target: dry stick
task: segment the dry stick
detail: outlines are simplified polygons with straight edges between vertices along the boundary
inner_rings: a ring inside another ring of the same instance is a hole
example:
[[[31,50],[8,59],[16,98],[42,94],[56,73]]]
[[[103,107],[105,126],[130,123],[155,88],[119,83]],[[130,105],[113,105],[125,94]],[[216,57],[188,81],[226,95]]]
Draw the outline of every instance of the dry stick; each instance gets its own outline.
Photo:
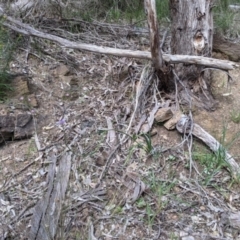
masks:
[[[126,134],[127,134],[130,129],[132,125],[133,119],[135,118],[136,112],[138,108],[139,103],[139,99],[141,95],[142,91],[144,78],[148,77],[146,75],[148,74],[146,74],[148,66],[145,66],[142,72],[140,79],[139,84],[136,88],[136,99],[134,111],[132,115],[128,126],[126,130]],[[126,135],[124,135],[120,142],[122,143],[125,140],[126,136]]]
[[[193,124],[192,134],[196,137],[203,141],[212,151],[216,153],[220,150],[221,150],[224,152],[225,156],[225,161],[231,166],[231,170],[233,174],[234,177],[237,177],[240,173],[240,168],[238,164],[233,158],[224,148],[218,141],[203,129],[197,124]],[[177,129],[180,133],[184,133],[186,128],[186,130],[187,130],[189,118],[187,116],[183,116],[178,122],[176,126]]]
[[[189,114],[189,119],[191,123],[190,127],[190,131],[188,132],[188,136],[186,136],[186,130],[185,128],[183,133],[184,135],[184,141],[187,141],[189,155],[190,167],[190,177],[192,172],[192,168],[193,166],[195,170],[198,174],[198,175],[202,177],[201,173],[199,172],[192,159],[192,146],[193,140],[192,136],[193,124],[193,119],[191,110],[192,108],[192,104],[191,97],[188,92],[185,86],[179,78],[173,68],[172,71],[174,75],[176,88],[176,93],[177,95],[177,82],[178,82],[183,86],[185,91],[189,98],[189,109],[190,107]],[[177,98],[177,97],[175,94],[176,100]]]
[[[161,69],[163,66],[163,59],[162,52],[160,46],[160,41],[158,24],[157,17],[156,9],[156,5],[155,0],[145,0],[144,2],[147,15],[148,25],[149,29],[150,41],[151,54],[154,68],[157,70],[161,70]]]
[[[94,45],[73,42],[63,38],[53,35],[39,31],[26,24],[23,23],[8,16],[4,15],[3,11],[0,7],[0,17],[3,15],[6,21],[1,24],[15,31],[29,36],[33,36],[53,41],[64,47],[68,48],[88,51],[103,54],[116,55],[114,56],[125,57],[146,59],[152,60],[151,53],[147,51],[135,51],[123,49],[118,49],[107,47],[102,47]],[[177,55],[163,54],[162,56],[164,61],[171,63],[180,63],[195,64],[215,68],[226,70],[232,70],[240,66],[234,62],[229,61],[203,57],[199,56]],[[7,23],[10,22],[11,24]]]
[[[103,170],[98,180],[98,184],[96,185],[100,185],[101,182],[104,177],[110,166],[110,163],[113,156],[118,149],[121,145],[122,144],[118,144],[112,151],[109,156],[107,160]]]
[[[163,35],[162,40],[160,47],[161,51],[165,42],[166,37],[167,37],[168,30],[167,28]]]

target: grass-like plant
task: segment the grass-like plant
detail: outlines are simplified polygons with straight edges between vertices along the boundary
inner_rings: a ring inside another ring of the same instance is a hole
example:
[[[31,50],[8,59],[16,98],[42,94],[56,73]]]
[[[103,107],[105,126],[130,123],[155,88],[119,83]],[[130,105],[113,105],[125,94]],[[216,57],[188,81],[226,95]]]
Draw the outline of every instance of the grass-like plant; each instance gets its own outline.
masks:
[[[240,110],[237,110],[235,109],[230,112],[230,117],[232,121],[233,122],[238,124],[239,122],[240,124]]]
[[[202,171],[201,173],[204,178],[203,185],[209,185],[217,174],[223,169],[227,169],[231,172],[231,167],[229,163],[226,160],[226,153],[227,147],[223,146],[219,148],[217,152],[212,152],[208,151],[200,150],[199,149],[193,152],[193,159],[199,162],[199,163],[202,167]],[[221,142],[224,143],[225,141],[225,135],[226,133],[224,129],[223,131],[222,138]]]
[[[218,32],[220,32],[224,34],[230,34],[230,35],[238,33],[236,31],[240,30],[240,29],[236,28],[234,22],[235,24],[235,19],[236,13],[229,8],[229,5],[234,4],[240,4],[240,0],[217,0],[214,9],[214,20],[215,28],[216,28]]]
[[[16,45],[11,39],[10,33],[8,29],[7,29],[2,25],[0,20],[0,101],[5,101],[8,94],[12,89],[11,83],[12,77],[12,76],[9,72],[9,64],[12,59],[13,53]]]

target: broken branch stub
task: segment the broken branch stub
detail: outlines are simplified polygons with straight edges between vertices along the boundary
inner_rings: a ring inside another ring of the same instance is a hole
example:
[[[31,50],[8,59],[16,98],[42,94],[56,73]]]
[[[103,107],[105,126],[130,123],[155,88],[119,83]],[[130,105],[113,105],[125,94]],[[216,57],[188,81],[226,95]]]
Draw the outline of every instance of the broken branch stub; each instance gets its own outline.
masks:
[[[163,67],[163,63],[162,54],[160,47],[160,42],[158,25],[157,21],[156,6],[155,0],[145,0],[145,8],[147,13],[148,27],[149,25],[150,40],[151,52],[153,64],[155,69],[159,70],[160,69]]]

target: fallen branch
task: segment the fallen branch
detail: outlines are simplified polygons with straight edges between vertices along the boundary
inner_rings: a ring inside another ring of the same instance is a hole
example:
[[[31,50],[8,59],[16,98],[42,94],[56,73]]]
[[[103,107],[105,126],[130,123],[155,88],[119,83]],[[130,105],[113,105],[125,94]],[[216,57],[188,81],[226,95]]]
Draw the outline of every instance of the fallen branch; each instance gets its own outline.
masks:
[[[63,38],[50,34],[39,31],[28,25],[21,22],[10,17],[5,15],[2,9],[0,7],[0,17],[4,17],[5,21],[1,24],[17,32],[25,35],[37,37],[49,40],[55,42],[64,47],[67,48],[82,50],[103,54],[119,56],[120,57],[125,57],[147,59],[152,60],[151,53],[147,51],[135,51],[123,49],[118,49],[107,47],[103,47],[90,44],[79,43],[73,42]],[[230,61],[203,57],[199,56],[177,55],[163,54],[163,60],[170,63],[181,63],[202,65],[208,67],[226,70],[232,70],[240,66],[235,63]]]
[[[35,207],[31,222],[31,228],[29,234],[28,239],[33,240],[31,239],[38,240],[44,239],[46,240],[55,239],[55,235],[57,234],[58,226],[63,203],[65,199],[65,194],[67,189],[71,168],[71,153],[65,153],[59,160],[58,169],[57,166],[57,157],[55,156],[49,157],[49,160],[53,163],[49,166],[48,177],[48,190],[38,202]]]
[[[231,166],[231,170],[233,173],[234,177],[238,176],[240,173],[240,168],[238,164],[233,158],[224,148],[215,138],[208,133],[202,128],[197,124],[193,123],[192,132],[193,135],[204,142],[213,152],[218,153],[216,152],[221,151],[223,152],[223,156],[225,156],[225,161]],[[189,124],[189,119],[188,117],[184,115],[178,122],[176,126],[177,130],[181,133],[186,133],[188,132]]]

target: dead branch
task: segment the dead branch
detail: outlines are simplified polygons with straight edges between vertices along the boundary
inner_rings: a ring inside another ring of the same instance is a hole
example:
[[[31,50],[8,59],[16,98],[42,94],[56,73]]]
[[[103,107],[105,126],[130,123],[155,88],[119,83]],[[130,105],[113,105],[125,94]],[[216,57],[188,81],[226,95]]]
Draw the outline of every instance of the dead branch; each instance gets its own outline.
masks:
[[[147,12],[148,23],[150,34],[151,53],[152,57],[153,64],[155,69],[161,69],[163,66],[162,51],[161,53],[160,44],[159,31],[157,19],[156,9],[155,5],[155,0],[145,0],[145,8]]]
[[[118,49],[93,45],[89,44],[79,43],[73,42],[63,38],[53,35],[39,31],[28,25],[21,22],[10,17],[5,15],[2,9],[0,7],[0,17],[4,17],[5,21],[1,24],[17,32],[28,36],[32,36],[50,40],[57,43],[63,47],[75,49],[88,51],[102,54],[113,55],[121,57],[125,57],[147,59],[152,60],[151,53],[147,51],[135,51],[123,49]],[[226,70],[232,70],[240,66],[235,63],[230,61],[220,60],[198,56],[178,55],[163,54],[163,60],[170,63],[181,63],[202,65],[208,67]]]
[[[197,124],[193,123],[192,130],[192,134],[196,137],[204,142],[213,152],[217,153],[218,151],[222,151],[225,157],[225,161],[231,166],[231,169],[235,177],[239,175],[240,173],[240,168],[238,164],[233,158],[217,140]],[[187,133],[189,130],[189,119],[188,117],[184,115],[178,122],[176,126],[177,130],[181,133]]]

